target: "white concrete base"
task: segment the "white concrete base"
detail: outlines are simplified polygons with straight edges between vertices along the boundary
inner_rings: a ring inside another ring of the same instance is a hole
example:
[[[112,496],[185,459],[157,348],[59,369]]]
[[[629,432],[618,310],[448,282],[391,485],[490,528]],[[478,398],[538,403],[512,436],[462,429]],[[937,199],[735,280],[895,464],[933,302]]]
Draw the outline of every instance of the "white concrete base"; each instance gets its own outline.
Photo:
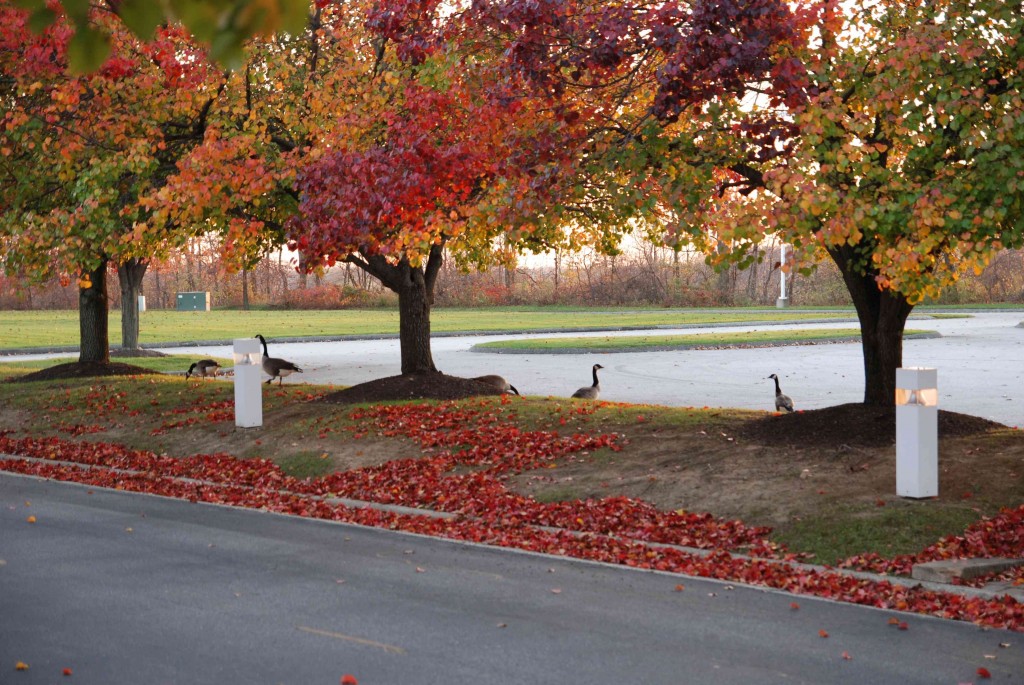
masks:
[[[778,297],[776,303],[776,307],[782,309],[780,308],[785,308],[789,307],[790,301],[788,297]]]

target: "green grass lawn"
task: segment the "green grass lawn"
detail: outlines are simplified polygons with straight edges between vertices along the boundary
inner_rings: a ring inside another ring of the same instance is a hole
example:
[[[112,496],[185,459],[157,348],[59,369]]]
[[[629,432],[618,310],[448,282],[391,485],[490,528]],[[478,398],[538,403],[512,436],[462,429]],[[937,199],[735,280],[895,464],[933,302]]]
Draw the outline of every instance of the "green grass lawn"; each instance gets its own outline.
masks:
[[[365,310],[259,311],[215,310],[210,312],[180,312],[168,310],[152,310],[141,313],[140,340],[142,344],[225,340],[262,334],[270,339],[280,337],[394,334],[398,332],[398,309]],[[604,327],[644,326],[789,320],[849,318],[854,312],[826,312],[790,309],[785,311],[649,309],[623,308],[579,309],[524,307],[434,309],[430,325],[434,332],[498,331]],[[74,311],[0,311],[0,350],[38,347],[78,345],[79,337],[78,313]],[[112,310],[110,318],[111,345],[117,345],[120,340],[120,313]]]
[[[486,351],[509,351],[538,352],[582,349],[592,351],[627,351],[666,348],[682,348],[698,346],[765,345],[780,343],[793,343],[829,340],[860,341],[860,330],[853,328],[834,329],[778,330],[765,331],[706,333],[687,335],[601,336],[583,337],[544,338],[498,341],[475,345],[474,349]],[[905,335],[924,334],[933,332],[920,330],[906,330]]]

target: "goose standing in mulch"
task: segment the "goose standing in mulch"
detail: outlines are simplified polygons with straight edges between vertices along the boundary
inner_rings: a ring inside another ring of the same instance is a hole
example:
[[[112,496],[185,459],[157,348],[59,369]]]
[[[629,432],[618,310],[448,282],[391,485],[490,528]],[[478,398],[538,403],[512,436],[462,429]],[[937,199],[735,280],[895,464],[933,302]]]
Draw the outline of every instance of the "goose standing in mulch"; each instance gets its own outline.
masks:
[[[302,369],[292,362],[280,358],[270,357],[268,354],[267,344],[265,338],[258,333],[255,337],[259,339],[263,347],[262,364],[262,369],[271,377],[267,382],[269,385],[276,377],[279,381],[279,385],[283,383],[283,378],[293,373],[302,373]]]
[[[216,361],[208,359],[204,359],[191,364],[185,375],[186,380],[193,375],[205,378],[208,377],[216,377],[219,372],[220,366]]]
[[[794,412],[794,407],[793,402],[791,398],[783,393],[782,393],[777,375],[773,373],[767,378],[775,380],[775,403],[776,411],[781,411]]]
[[[595,363],[592,368],[593,382],[592,386],[587,386],[580,388],[573,393],[571,397],[573,398],[595,400],[599,398],[600,393],[600,389],[597,371],[605,367]]]
[[[493,387],[502,393],[512,393],[520,396],[520,392],[503,377],[499,375],[483,375],[485,376],[475,377],[471,379],[477,382]]]

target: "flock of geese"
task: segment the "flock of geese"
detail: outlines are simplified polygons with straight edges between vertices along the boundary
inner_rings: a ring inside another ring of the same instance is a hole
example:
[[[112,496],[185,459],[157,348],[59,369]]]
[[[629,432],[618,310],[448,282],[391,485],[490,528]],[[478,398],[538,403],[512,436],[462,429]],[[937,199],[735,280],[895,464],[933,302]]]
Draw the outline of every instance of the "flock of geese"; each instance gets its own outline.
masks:
[[[258,334],[254,337],[260,340],[263,349],[262,358],[262,369],[270,378],[265,383],[270,384],[276,379],[282,384],[283,378],[295,373],[303,373],[302,369],[291,361],[269,356],[267,343],[263,335]],[[185,375],[186,379],[194,376],[206,378],[219,376],[220,366],[215,360],[204,359],[191,364]],[[599,399],[601,390],[597,371],[605,367],[595,363],[592,367],[592,384],[578,389],[570,396],[575,399],[594,400]],[[470,379],[494,388],[500,392],[520,395],[519,391],[501,375],[485,375]],[[781,391],[778,376],[774,373],[767,377],[775,382],[775,406],[777,411],[794,412],[793,400]]]

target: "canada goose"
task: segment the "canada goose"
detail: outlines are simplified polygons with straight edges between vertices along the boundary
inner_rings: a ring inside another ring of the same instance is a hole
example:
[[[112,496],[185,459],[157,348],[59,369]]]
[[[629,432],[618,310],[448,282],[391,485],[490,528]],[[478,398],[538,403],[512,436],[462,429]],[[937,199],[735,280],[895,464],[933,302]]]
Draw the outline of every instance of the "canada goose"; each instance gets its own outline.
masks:
[[[470,379],[490,386],[495,388],[502,393],[506,393],[510,392],[519,395],[519,391],[504,378],[498,375],[487,375],[478,377]]]
[[[269,385],[276,377],[279,381],[279,386],[283,381],[283,377],[287,376],[295,372],[302,373],[302,369],[293,363],[284,359],[269,357],[267,349],[267,344],[265,338],[258,333],[255,337],[259,339],[263,346],[262,365],[263,371],[272,377],[267,382]]]
[[[779,383],[779,380],[776,374],[772,374],[767,378],[775,380],[775,406],[777,411],[781,411],[784,410],[790,412],[794,411],[793,403],[790,397],[782,393]]]
[[[592,368],[593,381],[593,385],[583,387],[574,392],[571,397],[575,398],[595,400],[599,398],[600,390],[597,371],[605,367],[599,364],[594,364]]]
[[[219,374],[220,365],[216,361],[208,359],[204,359],[191,364],[185,375],[186,379],[194,375],[202,377],[215,377]]]

